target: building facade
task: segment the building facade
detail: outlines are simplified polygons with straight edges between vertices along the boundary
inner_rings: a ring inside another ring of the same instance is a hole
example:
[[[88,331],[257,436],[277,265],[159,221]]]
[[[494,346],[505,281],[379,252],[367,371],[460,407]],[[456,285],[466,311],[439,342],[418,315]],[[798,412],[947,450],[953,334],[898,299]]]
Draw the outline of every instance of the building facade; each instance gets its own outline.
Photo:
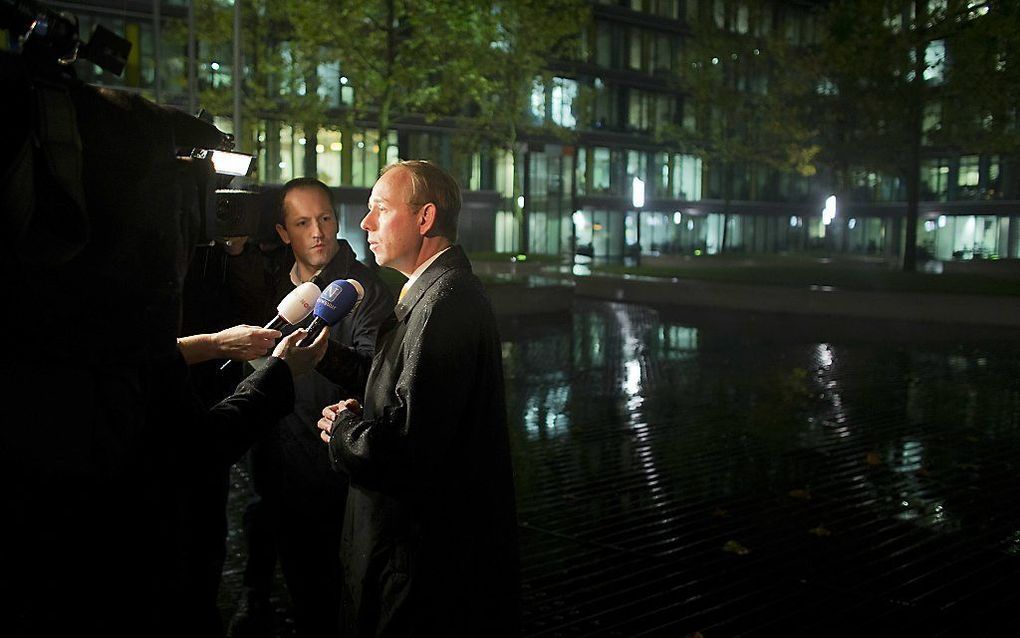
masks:
[[[733,34],[782,33],[793,46],[807,46],[820,37],[816,2],[793,0],[762,6],[733,0],[598,0],[591,5],[591,21],[580,35],[580,56],[572,61],[550,60],[546,73],[533,84],[528,115],[533,123],[563,130],[563,135],[525,135],[514,154],[500,150],[463,151],[456,122],[403,118],[388,133],[387,162],[400,158],[428,158],[455,172],[466,192],[461,241],[471,251],[591,257],[604,262],[646,255],[711,255],[723,252],[772,253],[813,251],[894,258],[903,252],[906,188],[900,178],[864,171],[853,173],[849,188],[838,193],[828,172],[805,177],[755,165],[734,166],[729,192],[724,192],[721,168],[692,153],[677,152],[657,140],[661,127],[690,125],[696,106],[673,79],[683,64],[694,21],[703,20]],[[195,20],[189,0],[50,2],[49,6],[78,14],[84,36],[97,21],[130,39],[134,45],[124,77],[116,78],[90,65],[79,65],[83,79],[139,92],[156,101],[194,111],[203,88],[234,86],[233,52],[230,43],[191,42]],[[1020,180],[1016,157],[929,150],[922,164],[922,198],[917,238],[920,255],[941,260],[1020,258]],[[299,123],[261,115],[241,148],[258,156],[258,181],[278,185],[315,167],[316,176],[337,190],[342,235],[360,238],[358,224],[379,163],[379,133],[371,121],[348,123],[343,115],[353,90],[338,63],[327,61],[320,65],[317,92],[328,100],[335,121],[309,132]],[[216,125],[232,132],[236,119],[223,112]],[[824,213],[835,195],[834,216]],[[362,257],[368,253],[354,241]]]

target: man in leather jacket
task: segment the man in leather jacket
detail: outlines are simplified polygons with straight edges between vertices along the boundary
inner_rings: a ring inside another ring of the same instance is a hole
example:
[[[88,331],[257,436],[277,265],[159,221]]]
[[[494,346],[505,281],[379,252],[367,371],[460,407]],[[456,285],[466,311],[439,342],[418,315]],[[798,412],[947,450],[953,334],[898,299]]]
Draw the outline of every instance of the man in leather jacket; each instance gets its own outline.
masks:
[[[339,383],[330,379],[347,352],[371,359],[380,325],[392,312],[393,298],[374,272],[360,262],[346,240],[337,240],[338,224],[330,189],[314,178],[295,178],[282,187],[277,233],[293,255],[293,267],[282,267],[272,284],[271,308],[300,284],[311,280],[323,289],[336,279],[354,279],[362,285],[365,294],[356,308],[331,330],[326,357],[315,372],[294,381],[295,411],[281,419],[278,427],[251,450],[253,488],[257,496],[244,513],[249,554],[245,572],[247,619],[236,618],[233,635],[242,635],[242,625],[248,625],[244,634],[261,633],[271,629],[269,599],[275,565],[278,557],[293,604],[299,636],[335,636],[338,628],[342,568],[339,556],[340,536],[348,486],[346,476],[331,469],[328,455],[318,439],[316,425],[322,406],[348,396],[362,397],[366,375],[352,376]],[[325,557],[314,541],[327,544],[332,549]],[[312,322],[311,315],[299,326]]]

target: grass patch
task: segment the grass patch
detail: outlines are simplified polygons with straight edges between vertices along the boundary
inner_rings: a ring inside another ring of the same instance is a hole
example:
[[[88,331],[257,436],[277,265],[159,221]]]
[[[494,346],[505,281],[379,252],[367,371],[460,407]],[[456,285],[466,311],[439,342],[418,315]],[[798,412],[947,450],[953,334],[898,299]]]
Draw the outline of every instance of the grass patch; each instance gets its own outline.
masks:
[[[829,286],[838,289],[885,292],[906,292],[1003,296],[1020,296],[1020,280],[990,277],[976,274],[945,274],[911,273],[871,266],[852,266],[836,263],[830,264],[814,262],[774,263],[743,264],[736,262],[727,264],[664,266],[630,266],[602,265],[594,267],[595,272],[611,274],[626,274],[651,277],[689,279],[740,284],[790,286],[794,287]]]

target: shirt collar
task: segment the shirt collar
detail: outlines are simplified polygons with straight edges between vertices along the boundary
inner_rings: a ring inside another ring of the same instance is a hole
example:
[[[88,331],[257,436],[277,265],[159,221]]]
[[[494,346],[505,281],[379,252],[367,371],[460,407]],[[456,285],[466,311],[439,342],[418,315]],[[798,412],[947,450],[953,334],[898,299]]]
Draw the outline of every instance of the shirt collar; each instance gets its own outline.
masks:
[[[403,293],[410,290],[414,283],[437,258],[452,247],[451,245],[438,252],[420,265],[410,276],[404,284],[401,291]]]
[[[300,281],[298,273],[298,265],[296,261],[290,271],[289,277],[291,282],[295,287],[300,285],[305,282]],[[320,269],[313,274],[312,279],[313,279],[322,273],[323,269]]]

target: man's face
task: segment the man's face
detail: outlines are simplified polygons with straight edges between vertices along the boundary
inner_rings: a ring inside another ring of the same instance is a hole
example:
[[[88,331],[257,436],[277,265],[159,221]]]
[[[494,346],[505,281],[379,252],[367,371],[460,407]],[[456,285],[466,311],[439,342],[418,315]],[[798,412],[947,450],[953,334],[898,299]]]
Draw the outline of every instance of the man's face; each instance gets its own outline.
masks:
[[[328,198],[318,187],[299,187],[288,192],[284,200],[284,225],[277,224],[276,229],[283,242],[291,246],[296,261],[311,273],[325,267],[336,254],[339,248],[337,239],[338,223]]]
[[[361,228],[368,232],[369,249],[375,254],[377,264],[395,269],[409,276],[414,270],[422,246],[421,207],[413,207],[409,202],[411,187],[410,175],[405,168],[394,168],[382,175],[374,186],[368,204],[369,210],[361,223]]]

